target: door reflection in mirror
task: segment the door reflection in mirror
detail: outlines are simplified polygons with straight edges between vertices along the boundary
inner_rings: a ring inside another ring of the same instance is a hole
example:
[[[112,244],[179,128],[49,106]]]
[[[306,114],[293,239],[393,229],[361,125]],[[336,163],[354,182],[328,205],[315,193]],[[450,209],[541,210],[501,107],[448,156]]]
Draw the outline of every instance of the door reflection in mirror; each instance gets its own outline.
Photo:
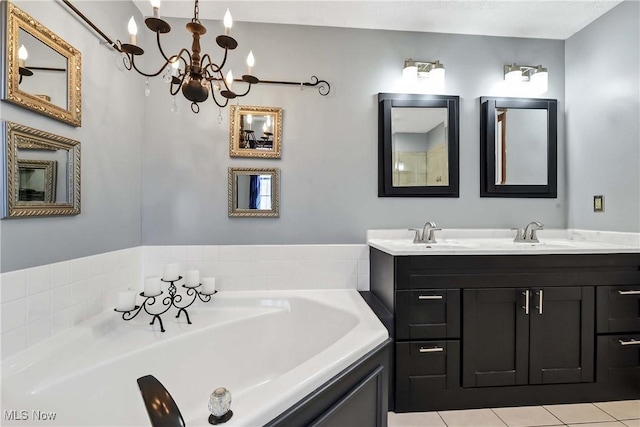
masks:
[[[272,175],[268,175],[237,175],[236,178],[237,181],[236,186],[237,191],[236,208],[241,209],[272,210],[271,198],[272,194]]]
[[[547,111],[542,109],[496,108],[495,157],[495,185],[547,185],[548,174],[547,169]]]
[[[427,109],[394,107],[392,111],[392,155],[393,169],[392,186],[397,187],[428,186],[448,186],[448,136],[447,108],[431,108]]]

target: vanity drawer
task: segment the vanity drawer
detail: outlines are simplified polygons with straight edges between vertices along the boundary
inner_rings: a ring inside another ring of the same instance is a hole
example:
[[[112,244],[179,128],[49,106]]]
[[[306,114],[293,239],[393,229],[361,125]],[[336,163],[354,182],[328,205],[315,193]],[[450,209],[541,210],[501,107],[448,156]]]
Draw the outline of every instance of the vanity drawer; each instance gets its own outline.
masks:
[[[460,338],[460,289],[429,289],[427,290],[416,290],[396,291],[396,340],[402,340]]]
[[[628,286],[603,286],[597,287],[597,333],[603,333],[640,332],[640,284]]]
[[[626,386],[632,390],[637,391],[640,383],[640,333],[635,334],[616,335],[600,336],[597,337],[597,372],[596,381],[599,383],[613,383]]]
[[[423,396],[447,389],[455,389],[460,387],[460,342],[456,340],[444,340],[440,341],[419,341],[396,343],[396,410],[402,412],[425,406],[427,402],[423,402]]]

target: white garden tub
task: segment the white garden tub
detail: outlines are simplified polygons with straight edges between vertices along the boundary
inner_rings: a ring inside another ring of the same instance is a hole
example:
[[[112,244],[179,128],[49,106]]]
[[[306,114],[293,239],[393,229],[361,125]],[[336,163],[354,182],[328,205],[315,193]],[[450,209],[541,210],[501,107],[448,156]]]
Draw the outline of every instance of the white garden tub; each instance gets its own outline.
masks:
[[[124,426],[145,426],[150,424],[136,379],[147,374],[155,376],[172,394],[188,426],[207,425],[209,395],[217,387],[224,386],[232,392],[234,417],[225,425],[260,426],[271,420],[388,338],[387,332],[355,290],[310,291],[221,292],[215,295],[212,302],[191,307],[189,311],[193,325],[187,325],[183,317],[176,321],[174,309],[163,316],[166,332],[162,334],[143,313],[132,321],[124,322],[118,313],[107,312],[12,357],[2,363],[2,395],[3,425]],[[55,413],[55,420],[38,421],[38,415]]]

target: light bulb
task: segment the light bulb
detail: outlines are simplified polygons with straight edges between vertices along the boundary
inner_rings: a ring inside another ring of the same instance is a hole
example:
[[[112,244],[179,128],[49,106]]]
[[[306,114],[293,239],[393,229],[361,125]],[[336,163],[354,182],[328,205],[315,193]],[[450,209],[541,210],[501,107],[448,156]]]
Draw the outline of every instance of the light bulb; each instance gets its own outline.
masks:
[[[523,76],[522,72],[519,67],[518,67],[514,64],[513,66],[509,67],[509,71],[505,74],[505,78],[504,76],[505,81],[512,83],[519,82],[523,81]]]
[[[231,90],[231,88],[233,81],[233,75],[231,70],[229,70],[225,79],[226,84],[228,89]]]
[[[407,81],[413,81],[417,80],[417,74],[418,72],[417,67],[415,63],[412,59],[407,59],[409,60],[405,60],[404,65],[403,72],[403,79]]]
[[[248,75],[252,75],[252,69],[255,64],[255,59],[253,54],[251,50],[247,57],[248,73]]]
[[[269,127],[271,126],[271,120],[270,116],[267,116],[266,122],[266,126]]]
[[[128,25],[128,29],[130,36],[130,44],[134,45],[136,44],[137,26],[133,16],[129,19]]]
[[[268,131],[268,127],[266,123],[263,125],[263,132],[267,132]]]
[[[154,18],[159,18],[160,16],[159,12],[160,4],[161,3],[160,0],[150,0],[153,10],[153,14]]]
[[[537,94],[545,94],[548,90],[548,71],[546,68],[538,67],[535,72],[530,79],[531,84]]]
[[[28,52],[24,45],[21,45],[18,51],[18,58],[21,60],[26,61],[27,58],[28,60]]]
[[[246,116],[246,120],[248,124],[251,124],[252,122],[252,116],[253,115],[249,114]]]
[[[233,23],[231,15],[229,9],[227,8],[223,21],[225,29],[225,34],[228,35]]]
[[[176,76],[178,75],[179,67],[180,64],[179,59],[176,59],[175,61],[171,63],[172,75],[172,76]]]
[[[431,79],[433,84],[433,89],[440,92],[444,90],[445,80],[445,68],[438,62],[436,62],[435,66],[430,70],[429,75],[429,79]]]

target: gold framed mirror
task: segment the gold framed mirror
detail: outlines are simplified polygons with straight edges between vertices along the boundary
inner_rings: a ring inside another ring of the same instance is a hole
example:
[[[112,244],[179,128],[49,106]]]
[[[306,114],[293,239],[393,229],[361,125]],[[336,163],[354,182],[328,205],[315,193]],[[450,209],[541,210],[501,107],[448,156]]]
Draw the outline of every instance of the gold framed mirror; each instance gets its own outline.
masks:
[[[5,74],[2,96],[4,100],[48,116],[74,126],[81,126],[81,53],[76,49],[28,14],[9,2],[2,2],[2,14],[6,27],[3,70]]]
[[[230,111],[230,144],[229,148],[231,157],[281,158],[282,112],[282,108],[232,105]]]
[[[4,200],[2,212],[2,218],[62,215],[76,215],[80,213],[80,142],[11,122],[3,122],[4,149],[3,154],[6,173],[3,190]]]
[[[228,217],[279,217],[279,176],[280,172],[279,168],[238,168],[230,167],[228,170]]]

